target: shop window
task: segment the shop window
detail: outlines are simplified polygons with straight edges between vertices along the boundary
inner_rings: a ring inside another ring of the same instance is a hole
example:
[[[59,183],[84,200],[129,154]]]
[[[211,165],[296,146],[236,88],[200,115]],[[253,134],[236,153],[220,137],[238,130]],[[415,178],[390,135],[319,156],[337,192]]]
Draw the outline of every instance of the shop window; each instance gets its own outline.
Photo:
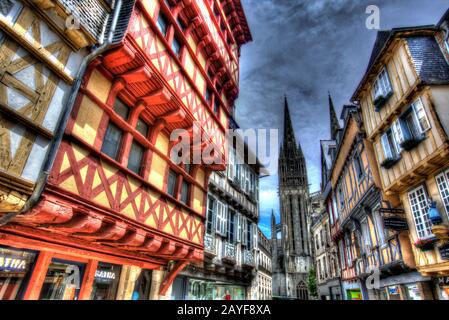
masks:
[[[46,276],[40,294],[40,300],[77,300],[82,282],[85,265],[80,263],[53,259],[48,268]]]
[[[413,284],[405,285],[405,290],[408,300],[423,300],[423,298],[420,290],[417,283]]]
[[[152,278],[152,271],[150,270],[144,269],[142,270],[141,270],[140,274],[135,283],[135,285],[132,297],[133,300],[149,300],[150,290],[151,290]]]
[[[138,119],[136,126],[136,130],[146,138],[147,138],[149,131],[149,127],[142,119]]]
[[[145,148],[135,141],[133,141],[130,152],[128,162],[128,169],[129,169],[137,174],[139,174],[141,169],[142,161],[144,153]]]
[[[436,180],[438,185],[439,191],[447,214],[449,217],[449,170],[446,170],[445,172],[437,176]]]
[[[185,181],[183,181],[181,187],[181,202],[187,205],[188,205],[189,201],[189,192],[190,188],[189,184]]]
[[[103,143],[101,148],[101,152],[116,160],[118,159],[118,157],[123,131],[116,126],[116,125],[111,122],[108,125],[105,135],[103,139]]]
[[[110,264],[100,262],[96,271],[94,280],[92,288],[91,300],[114,300],[116,297],[118,287],[120,278],[121,266]]]
[[[177,176],[175,172],[171,170],[169,172],[167,186],[167,193],[173,197],[176,197],[176,184]]]
[[[163,13],[160,13],[157,19],[157,26],[161,33],[165,36],[167,35],[168,23],[166,18]]]
[[[430,221],[428,217],[428,199],[424,187],[420,186],[408,194],[409,201],[415,225],[419,238],[425,238],[431,235],[431,225]]]
[[[179,57],[181,52],[181,44],[176,37],[174,37],[172,43],[172,49],[176,55],[177,56]]]
[[[28,280],[32,271],[33,265],[37,254],[29,251],[16,250],[11,248],[0,247],[0,300],[13,300],[20,299],[25,289]]]

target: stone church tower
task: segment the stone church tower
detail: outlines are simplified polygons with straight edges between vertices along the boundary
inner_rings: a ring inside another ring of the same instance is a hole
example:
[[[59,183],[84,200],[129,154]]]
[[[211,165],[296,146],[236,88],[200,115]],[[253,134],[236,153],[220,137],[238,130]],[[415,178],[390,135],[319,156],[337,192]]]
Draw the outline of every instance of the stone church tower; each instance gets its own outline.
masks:
[[[287,98],[285,98],[284,123],[283,139],[280,150],[278,169],[279,179],[280,214],[280,224],[277,225],[273,214],[272,219],[273,263],[273,296],[283,298],[308,299],[307,284],[308,272],[312,263],[309,235],[310,235],[308,211],[308,183],[305,159],[300,144],[297,145],[288,106]]]

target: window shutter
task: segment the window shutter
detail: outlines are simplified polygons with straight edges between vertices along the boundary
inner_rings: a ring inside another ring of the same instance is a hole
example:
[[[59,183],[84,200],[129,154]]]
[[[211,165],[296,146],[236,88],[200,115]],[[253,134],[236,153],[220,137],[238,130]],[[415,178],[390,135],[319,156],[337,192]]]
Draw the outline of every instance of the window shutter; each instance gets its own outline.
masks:
[[[237,242],[241,242],[241,219],[242,217],[240,213],[236,213],[236,240]]]
[[[393,156],[390,144],[389,145],[387,134],[383,134],[381,140],[385,158],[392,158]]]

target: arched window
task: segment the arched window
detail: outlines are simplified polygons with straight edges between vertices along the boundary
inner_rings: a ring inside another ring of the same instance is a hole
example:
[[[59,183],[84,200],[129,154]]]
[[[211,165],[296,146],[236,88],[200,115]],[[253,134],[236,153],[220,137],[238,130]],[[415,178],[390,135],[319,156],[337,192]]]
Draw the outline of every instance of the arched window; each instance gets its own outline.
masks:
[[[308,300],[308,293],[306,285],[303,281],[302,281],[298,283],[297,288],[297,298],[300,300]]]

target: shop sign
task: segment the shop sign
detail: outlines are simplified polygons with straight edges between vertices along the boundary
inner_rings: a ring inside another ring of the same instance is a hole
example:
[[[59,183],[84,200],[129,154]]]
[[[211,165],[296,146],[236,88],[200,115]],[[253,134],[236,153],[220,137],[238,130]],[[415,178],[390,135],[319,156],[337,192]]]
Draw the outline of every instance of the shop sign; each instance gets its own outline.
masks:
[[[449,277],[440,277],[439,279],[438,277],[438,282],[439,286],[449,286]]]
[[[97,270],[95,276],[95,278],[99,279],[108,280],[115,280],[116,277],[115,272],[108,271],[102,270]]]
[[[360,290],[348,290],[348,294],[350,298],[350,300],[362,300],[363,298],[362,299],[362,294]]]
[[[408,226],[407,222],[405,218],[397,217],[384,217],[383,219],[385,228],[393,230],[401,231],[402,230],[408,230]]]
[[[8,255],[0,254],[0,270],[11,271],[26,271],[27,269],[27,260],[22,257]]]

